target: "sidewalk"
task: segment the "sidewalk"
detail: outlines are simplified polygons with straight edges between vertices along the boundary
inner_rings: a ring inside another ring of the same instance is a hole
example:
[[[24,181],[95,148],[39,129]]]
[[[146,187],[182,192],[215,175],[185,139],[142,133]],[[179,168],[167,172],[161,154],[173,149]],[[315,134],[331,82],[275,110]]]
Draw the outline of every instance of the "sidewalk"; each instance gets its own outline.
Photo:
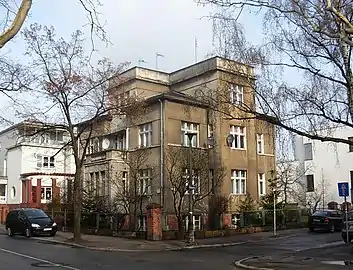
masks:
[[[327,270],[332,270],[347,269],[347,265],[350,270],[351,266],[350,261],[340,261],[330,260],[323,258],[314,258],[306,256],[268,256],[264,257],[251,257],[243,259],[234,263],[234,266],[238,269],[264,270],[279,270],[283,269],[290,270],[290,269],[297,270],[310,270],[314,269]]]
[[[232,236],[203,239],[196,239],[197,244],[190,246],[184,241],[173,240],[163,241],[149,241],[141,239],[132,239],[93,235],[82,235],[82,241],[78,244],[72,241],[73,234],[71,233],[58,231],[55,237],[33,237],[31,238],[39,241],[65,245],[81,248],[86,248],[95,250],[114,251],[156,251],[190,249],[201,248],[222,247],[239,245],[250,242],[269,241],[274,239],[292,237],[300,234],[307,233],[307,229],[293,229],[289,230],[284,230],[279,232],[277,237],[274,238],[272,232],[265,232]],[[4,225],[0,225],[0,230],[5,231]]]

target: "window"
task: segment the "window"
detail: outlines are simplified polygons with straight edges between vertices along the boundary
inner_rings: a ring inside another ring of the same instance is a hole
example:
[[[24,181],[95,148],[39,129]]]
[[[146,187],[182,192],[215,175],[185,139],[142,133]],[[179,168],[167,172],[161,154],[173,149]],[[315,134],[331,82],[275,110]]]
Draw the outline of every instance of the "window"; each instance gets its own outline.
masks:
[[[94,153],[94,140],[92,139],[90,139],[88,143],[87,150],[87,154],[91,154]]]
[[[101,195],[104,196],[108,193],[107,190],[107,186],[109,185],[106,185],[105,172],[106,171],[102,171],[100,172],[101,186]]]
[[[126,133],[124,132],[120,133],[119,133],[116,138],[116,149],[121,150],[125,150],[126,148]]]
[[[55,168],[55,159],[52,155],[52,157],[47,156],[37,155],[37,168]]]
[[[127,171],[123,171],[122,174],[122,184],[123,194],[127,194],[128,188],[128,173]]]
[[[231,173],[232,191],[233,194],[239,195],[246,194],[246,171],[244,170],[232,170]]]
[[[41,190],[41,199],[42,203],[46,203],[46,202],[51,200],[52,198],[52,187],[42,187]]]
[[[201,230],[201,216],[199,215],[193,215],[193,227],[195,231]],[[187,215],[188,216],[184,216],[183,219],[185,231],[188,231],[189,229],[189,216]]]
[[[140,170],[139,174],[139,178],[138,185],[139,183],[138,190],[138,194],[143,195],[150,195],[151,193],[151,170],[149,169],[143,169],[145,170]]]
[[[265,178],[265,174],[263,173],[259,173],[258,176],[258,190],[259,196],[262,196],[266,194]]]
[[[239,104],[244,103],[244,90],[243,86],[240,86],[232,84],[230,86],[230,102],[233,104]]]
[[[0,184],[0,202],[2,203],[6,202],[6,184]]]
[[[353,145],[349,145],[349,152],[353,152]],[[353,137],[348,137],[348,140],[353,142]]]
[[[234,149],[245,149],[246,147],[246,140],[245,127],[231,125],[230,128],[230,134],[233,135],[234,139],[231,147]]]
[[[139,146],[142,147],[147,147],[152,145],[152,123],[148,123],[141,125],[139,128]]]
[[[95,172],[95,181],[94,186],[95,184],[94,188],[95,186],[95,193],[98,197],[100,194],[100,187],[101,185],[100,176],[99,172]]]
[[[146,231],[147,229],[147,216],[139,216],[138,219],[138,230],[141,231]]]
[[[260,154],[264,154],[264,135],[262,134],[257,134],[257,153]]]
[[[192,171],[192,182],[191,184],[194,188],[192,192],[193,194],[197,194],[200,193],[200,188],[199,177],[197,171],[193,170]],[[189,170],[187,169],[183,169],[183,179],[185,183],[186,189],[186,194],[190,193],[189,192]]]
[[[63,142],[63,131],[52,131],[54,132],[50,132],[49,137],[50,135],[50,143],[52,144],[56,143],[60,143]]]
[[[352,189],[353,187],[353,171],[350,171],[350,185]]]
[[[87,183],[88,187],[88,191],[91,192],[95,191],[94,190],[94,173],[90,173],[90,178],[88,182]]]
[[[214,192],[215,185],[214,180],[215,180],[214,177],[214,170],[212,169],[210,169],[209,172],[210,184],[211,182],[211,189],[213,195]]]
[[[208,144],[208,148],[213,148],[214,144],[214,140],[213,127],[212,125],[208,124],[207,130]]]
[[[307,143],[305,144],[304,145],[304,159],[307,160],[312,160],[313,158],[312,143]]]
[[[15,199],[16,195],[16,188],[13,186],[11,189],[11,198],[14,199]]]
[[[314,190],[314,175],[306,175],[307,187],[307,192],[313,192]]]
[[[198,147],[199,128],[199,124],[187,122],[181,122],[181,144],[184,146],[189,146],[189,139],[187,135],[185,134],[190,133],[195,133],[197,134],[193,136],[191,142],[191,146],[194,147]]]

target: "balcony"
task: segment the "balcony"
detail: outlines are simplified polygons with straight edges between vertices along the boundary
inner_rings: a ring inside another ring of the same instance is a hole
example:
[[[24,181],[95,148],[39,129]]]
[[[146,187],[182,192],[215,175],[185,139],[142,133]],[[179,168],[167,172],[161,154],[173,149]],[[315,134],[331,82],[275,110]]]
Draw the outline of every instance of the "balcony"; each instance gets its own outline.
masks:
[[[7,176],[1,176],[0,174],[0,184],[5,184],[6,186],[7,183],[7,179],[8,181]]]
[[[88,154],[86,157],[86,164],[99,162],[103,161],[114,160],[123,162],[126,160],[127,152],[127,151],[112,149],[113,150],[108,150],[91,154]]]

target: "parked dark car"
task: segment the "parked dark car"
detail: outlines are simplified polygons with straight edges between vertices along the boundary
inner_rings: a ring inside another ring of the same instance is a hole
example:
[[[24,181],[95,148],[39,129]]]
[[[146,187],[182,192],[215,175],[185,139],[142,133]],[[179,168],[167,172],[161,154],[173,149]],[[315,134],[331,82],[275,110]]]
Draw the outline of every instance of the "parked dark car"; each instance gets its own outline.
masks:
[[[40,209],[30,208],[12,209],[8,214],[6,220],[6,228],[8,236],[12,236],[16,234],[24,235],[28,238],[34,235],[46,235],[55,236],[57,229],[57,225],[44,211]]]
[[[321,211],[316,211],[313,215],[309,217],[308,224],[309,230],[312,232],[316,229],[328,230],[326,231],[331,232],[339,231],[342,229],[343,225],[343,217],[340,211],[334,210],[325,210]]]

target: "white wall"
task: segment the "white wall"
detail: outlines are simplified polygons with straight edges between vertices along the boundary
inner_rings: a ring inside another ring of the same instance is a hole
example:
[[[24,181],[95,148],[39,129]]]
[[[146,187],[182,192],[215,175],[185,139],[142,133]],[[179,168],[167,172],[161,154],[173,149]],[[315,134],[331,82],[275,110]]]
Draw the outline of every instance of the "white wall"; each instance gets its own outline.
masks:
[[[20,179],[21,170],[22,164],[22,152],[20,147],[16,147],[18,148],[13,148],[9,150],[7,155],[8,163],[8,178],[7,183],[8,181],[7,188],[7,203],[10,204],[17,204],[21,203],[22,195],[22,183]],[[15,189],[15,194],[13,194],[13,189]]]
[[[340,144],[329,142],[313,141],[307,138],[303,138],[302,144],[300,140],[296,140],[296,147],[298,154],[297,156],[298,160],[304,163],[306,170],[306,174],[314,174],[314,186],[324,188],[325,198],[325,206],[326,208],[329,201],[335,201],[341,203],[345,200],[339,197],[337,183],[340,182],[348,182],[351,189],[350,176],[350,171],[353,171],[353,152],[349,152],[349,146],[345,144]],[[332,130],[330,135],[335,137],[344,138],[353,137],[353,130],[345,127]],[[313,159],[305,161],[303,153],[304,151],[304,144],[312,142]],[[351,202],[351,196],[346,199]]]
[[[0,175],[2,176],[6,176],[6,168],[4,168],[4,161],[6,157],[7,153],[9,147],[14,147],[12,146],[16,145],[17,139],[16,131],[17,130],[13,129],[11,130],[10,130],[1,134],[0,135]]]

